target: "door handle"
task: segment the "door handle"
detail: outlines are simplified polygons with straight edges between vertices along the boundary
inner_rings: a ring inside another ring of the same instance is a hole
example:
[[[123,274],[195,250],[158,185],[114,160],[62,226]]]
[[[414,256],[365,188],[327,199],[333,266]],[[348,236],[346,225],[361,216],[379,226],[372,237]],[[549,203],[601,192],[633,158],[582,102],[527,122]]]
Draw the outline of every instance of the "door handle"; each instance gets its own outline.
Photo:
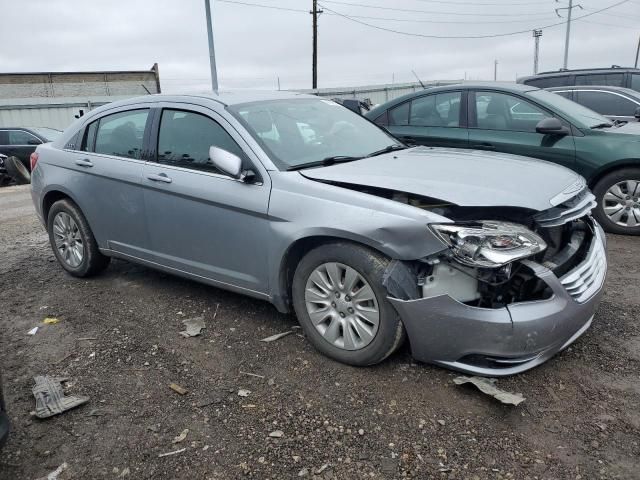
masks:
[[[93,163],[89,160],[87,159],[79,159],[75,161],[75,164],[79,166],[88,168],[93,167]]]
[[[473,150],[474,149],[487,150],[494,150],[496,149],[495,145],[491,144],[492,143],[483,142],[483,143],[472,145]]]
[[[172,182],[172,179],[162,172],[161,174],[151,174],[147,175],[147,179],[157,182],[170,183]]]

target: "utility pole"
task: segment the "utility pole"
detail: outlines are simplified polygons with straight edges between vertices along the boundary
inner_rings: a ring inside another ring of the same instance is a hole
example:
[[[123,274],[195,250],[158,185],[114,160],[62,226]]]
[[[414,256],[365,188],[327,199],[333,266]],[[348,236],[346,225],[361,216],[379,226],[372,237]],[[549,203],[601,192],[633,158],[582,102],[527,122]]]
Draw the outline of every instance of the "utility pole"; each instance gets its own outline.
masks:
[[[534,75],[538,73],[539,46],[539,42],[540,38],[542,35],[542,30],[538,29],[534,29],[533,31],[534,43],[534,56],[533,71]]]
[[[560,10],[567,10],[566,34],[565,39],[564,59],[563,64],[563,70],[566,70],[568,66],[568,52],[569,48],[570,32],[572,12],[573,8],[577,8],[584,9],[580,4],[573,6],[573,0],[569,0],[569,4],[568,7],[563,7],[555,9],[555,11],[558,17],[562,17],[559,13]],[[559,0],[555,1],[559,3]]]
[[[318,17],[323,11],[318,9],[317,0],[312,0],[312,10],[310,13],[313,17],[313,42],[312,65],[312,88],[317,90],[317,53],[318,33],[317,29],[318,27],[317,20],[318,22]]]
[[[211,13],[210,0],[205,0],[205,8],[206,14],[207,28],[209,51],[210,60],[211,78],[212,89],[215,93],[218,89],[218,84],[215,54]]]
[[[640,36],[639,36],[637,49],[636,51],[635,64],[635,68],[637,68],[638,67],[638,63],[640,54]]]
[[[494,61],[494,81],[497,81],[497,71],[498,61],[496,58]]]

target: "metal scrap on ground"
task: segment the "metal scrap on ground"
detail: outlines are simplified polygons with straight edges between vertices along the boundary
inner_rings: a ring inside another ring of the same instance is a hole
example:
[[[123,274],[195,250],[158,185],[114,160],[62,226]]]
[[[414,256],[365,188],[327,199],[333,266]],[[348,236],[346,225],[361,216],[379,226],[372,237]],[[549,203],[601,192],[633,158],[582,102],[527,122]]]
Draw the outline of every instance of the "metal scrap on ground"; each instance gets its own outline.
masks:
[[[90,401],[88,396],[71,396],[65,397],[61,383],[67,380],[66,378],[56,378],[45,376],[34,376],[35,385],[32,390],[34,396],[36,401],[35,415],[39,418],[47,418],[71,409]]]
[[[181,434],[177,436],[173,439],[173,443],[179,443],[185,440],[189,432],[189,429],[184,429],[181,433]]]
[[[36,480],[57,480],[60,474],[65,471],[68,467],[68,465],[65,461],[65,463],[61,464],[58,468],[51,472],[46,476],[45,477],[41,477]]]
[[[52,317],[48,317],[43,320],[44,325],[45,324],[50,325],[54,325],[58,323],[59,323],[60,320],[58,318]]]
[[[196,317],[188,319],[181,321],[185,326],[185,330],[178,333],[186,338],[191,337],[200,336],[202,329],[206,328],[205,322],[203,317]]]
[[[272,342],[280,339],[288,335],[293,333],[292,329],[289,331],[273,335],[263,339],[259,341],[263,342]]]
[[[177,393],[181,395],[184,395],[188,393],[188,390],[175,383],[172,383],[168,386]]]
[[[493,378],[471,377],[460,376],[455,378],[453,381],[456,385],[461,385],[466,383],[470,383],[476,386],[479,390],[488,395],[492,396],[504,404],[518,405],[526,399],[520,394],[513,394],[500,389],[495,386],[497,380]]]

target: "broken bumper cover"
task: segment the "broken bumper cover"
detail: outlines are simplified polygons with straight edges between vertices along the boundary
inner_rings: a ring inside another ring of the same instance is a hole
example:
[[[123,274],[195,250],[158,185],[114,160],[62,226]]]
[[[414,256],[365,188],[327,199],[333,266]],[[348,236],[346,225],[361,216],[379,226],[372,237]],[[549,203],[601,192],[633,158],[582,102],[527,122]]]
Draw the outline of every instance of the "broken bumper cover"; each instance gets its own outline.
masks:
[[[463,304],[446,295],[406,301],[393,298],[389,299],[400,315],[407,331],[413,355],[416,360],[432,363],[475,375],[504,376],[523,372],[543,363],[568,346],[588,329],[600,301],[607,268],[604,234],[598,225],[586,258],[570,272],[560,278],[544,266],[530,261],[524,261],[534,274],[548,285],[553,293],[549,299],[511,304],[503,308],[491,309],[474,307]]]

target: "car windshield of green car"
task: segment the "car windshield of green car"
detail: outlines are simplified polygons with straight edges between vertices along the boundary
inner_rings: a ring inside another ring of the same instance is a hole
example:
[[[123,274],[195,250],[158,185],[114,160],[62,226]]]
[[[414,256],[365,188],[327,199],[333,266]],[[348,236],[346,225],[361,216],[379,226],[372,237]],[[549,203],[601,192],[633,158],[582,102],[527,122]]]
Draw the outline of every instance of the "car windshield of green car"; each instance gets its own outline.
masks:
[[[261,101],[231,106],[228,110],[242,122],[249,132],[264,149],[278,168],[282,170],[290,170],[340,162],[357,160],[372,155],[403,147],[400,143],[383,130],[356,113],[332,101],[323,99],[285,99],[279,100]]]
[[[607,118],[594,111],[587,108],[560,95],[544,90],[527,91],[527,95],[542,103],[574,123],[581,128],[591,128],[605,126],[613,126],[613,123]]]

